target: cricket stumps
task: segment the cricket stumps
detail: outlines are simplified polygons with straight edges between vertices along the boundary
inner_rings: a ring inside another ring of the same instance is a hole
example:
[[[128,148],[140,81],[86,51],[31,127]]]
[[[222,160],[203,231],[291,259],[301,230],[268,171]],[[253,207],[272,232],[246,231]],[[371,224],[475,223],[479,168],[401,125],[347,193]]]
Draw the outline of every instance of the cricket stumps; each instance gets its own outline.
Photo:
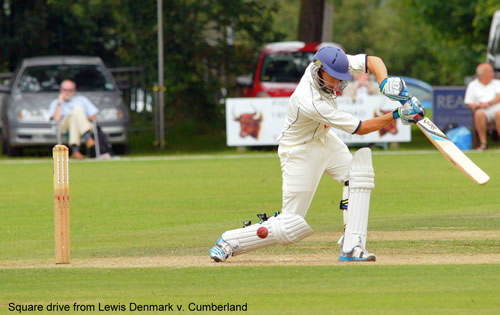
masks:
[[[56,145],[53,149],[53,169],[54,191],[54,207],[55,229],[55,244],[56,264],[70,264],[70,227],[69,204],[69,149],[63,145]]]

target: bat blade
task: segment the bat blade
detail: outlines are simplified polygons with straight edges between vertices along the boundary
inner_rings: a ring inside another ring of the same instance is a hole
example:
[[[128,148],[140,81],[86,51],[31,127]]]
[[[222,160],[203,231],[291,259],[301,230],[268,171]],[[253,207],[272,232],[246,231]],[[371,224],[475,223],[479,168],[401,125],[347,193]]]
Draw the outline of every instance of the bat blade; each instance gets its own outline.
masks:
[[[488,175],[471,160],[428,118],[425,118],[417,122],[417,125],[424,134],[439,151],[443,154],[445,158],[451,162],[454,167],[478,184],[483,185],[487,183],[490,179]]]

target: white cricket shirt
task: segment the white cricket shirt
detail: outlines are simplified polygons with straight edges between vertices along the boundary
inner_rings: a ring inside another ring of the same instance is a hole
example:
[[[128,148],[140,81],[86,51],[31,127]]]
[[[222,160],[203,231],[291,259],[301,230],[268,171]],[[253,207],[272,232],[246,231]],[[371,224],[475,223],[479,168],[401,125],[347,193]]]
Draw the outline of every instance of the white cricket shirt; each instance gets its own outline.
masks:
[[[328,133],[330,127],[338,128],[349,133],[355,133],[361,124],[361,120],[346,112],[339,110],[335,101],[330,98],[325,97],[317,88],[313,81],[311,70],[313,62],[307,68],[295,91],[290,98],[285,124],[278,139],[280,145],[292,146],[305,143],[311,140],[323,137]],[[349,70],[352,76],[357,73],[367,72],[366,63],[367,55],[361,54],[359,55],[347,55],[349,63]]]

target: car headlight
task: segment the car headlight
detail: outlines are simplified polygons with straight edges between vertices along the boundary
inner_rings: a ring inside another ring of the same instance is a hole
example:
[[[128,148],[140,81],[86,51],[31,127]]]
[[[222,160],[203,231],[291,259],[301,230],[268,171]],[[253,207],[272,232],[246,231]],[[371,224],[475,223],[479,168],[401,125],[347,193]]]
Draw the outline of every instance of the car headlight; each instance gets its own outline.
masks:
[[[19,121],[28,122],[45,122],[49,121],[48,112],[47,110],[33,109],[22,109],[18,112],[17,117]]]
[[[117,120],[122,119],[124,115],[122,111],[120,109],[116,108],[107,108],[100,110],[98,114],[98,119],[104,121],[109,120],[107,121],[113,120]]]

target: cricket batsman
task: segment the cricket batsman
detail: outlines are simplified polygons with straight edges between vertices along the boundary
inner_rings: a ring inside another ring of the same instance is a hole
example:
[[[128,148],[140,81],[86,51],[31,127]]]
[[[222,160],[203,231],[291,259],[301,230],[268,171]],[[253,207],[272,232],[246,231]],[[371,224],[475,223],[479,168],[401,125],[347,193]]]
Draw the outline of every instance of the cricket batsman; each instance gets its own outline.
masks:
[[[404,124],[415,123],[424,117],[425,111],[416,97],[411,97],[403,80],[398,77],[388,77],[386,66],[380,57],[364,55],[347,55],[337,47],[328,46],[319,50],[314,56],[290,99],[285,124],[278,139],[279,144],[278,153],[281,162],[282,174],[282,212],[269,218],[263,217],[263,222],[224,232],[210,251],[210,257],[217,262],[223,262],[229,257],[277,244],[288,244],[304,239],[313,233],[305,218],[321,178],[324,173],[343,185],[343,194],[340,208],[344,214],[344,233],[338,242],[341,246],[339,261],[375,261],[377,257],[366,249],[367,231],[371,191],[374,187],[374,174],[370,148],[363,148],[351,155],[347,146],[331,129],[337,128],[352,134],[364,135],[381,129],[395,119],[401,118]],[[402,104],[391,113],[364,121],[338,109],[336,99],[352,75],[369,71],[375,75],[382,93],[393,100]],[[267,236],[257,235],[257,230],[262,227],[267,228]]]

